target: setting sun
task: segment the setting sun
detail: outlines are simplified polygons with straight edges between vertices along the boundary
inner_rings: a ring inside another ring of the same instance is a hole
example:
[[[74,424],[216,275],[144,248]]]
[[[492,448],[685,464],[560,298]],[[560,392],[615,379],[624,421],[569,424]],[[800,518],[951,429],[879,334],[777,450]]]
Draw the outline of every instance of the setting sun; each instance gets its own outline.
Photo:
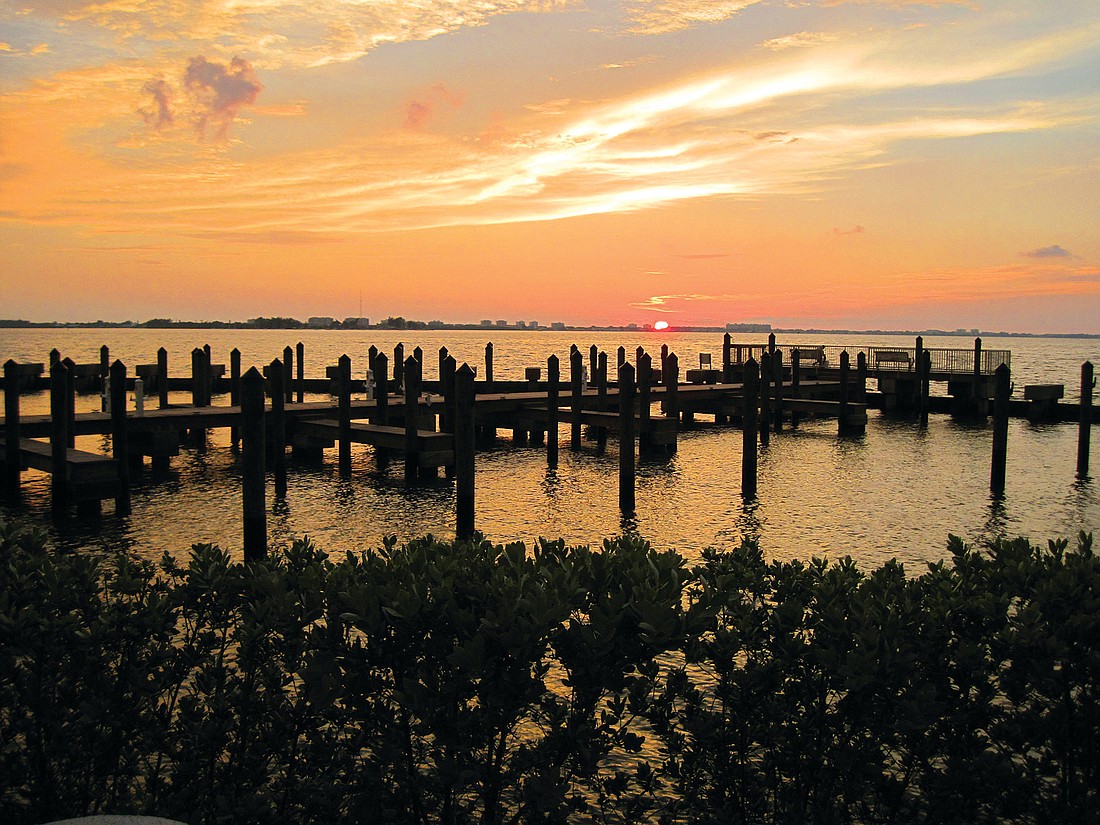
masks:
[[[667,329],[669,325],[668,322],[662,320],[654,323],[653,326],[654,330],[658,330],[658,331]]]

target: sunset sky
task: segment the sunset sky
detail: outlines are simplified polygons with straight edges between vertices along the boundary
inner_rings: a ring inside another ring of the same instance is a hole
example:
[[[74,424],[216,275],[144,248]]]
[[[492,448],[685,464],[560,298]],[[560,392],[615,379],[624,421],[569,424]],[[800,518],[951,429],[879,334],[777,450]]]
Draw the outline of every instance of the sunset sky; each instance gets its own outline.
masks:
[[[2,317],[38,320],[244,319],[261,315],[351,315],[386,316],[465,322],[486,318],[579,324],[768,322],[781,327],[994,329],[1100,333],[1100,4],[1093,0],[622,0],[0,0],[0,239],[4,251]]]

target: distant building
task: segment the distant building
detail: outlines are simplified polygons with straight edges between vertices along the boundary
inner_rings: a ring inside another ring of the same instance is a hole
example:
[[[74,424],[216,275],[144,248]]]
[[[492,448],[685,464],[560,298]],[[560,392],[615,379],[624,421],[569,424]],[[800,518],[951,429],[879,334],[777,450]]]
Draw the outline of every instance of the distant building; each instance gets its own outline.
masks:
[[[505,320],[498,320],[495,322],[495,326],[499,328],[503,328],[507,327],[507,321]]]
[[[316,316],[308,318],[307,326],[311,328],[331,328],[336,322],[333,317],[325,316]]]
[[[564,322],[551,322],[551,329],[553,330],[560,331],[564,331],[566,327],[565,326]]]
[[[480,326],[485,327],[491,327],[492,325],[492,321],[488,319],[485,319],[480,321]]]
[[[539,323],[536,319],[536,321],[528,321],[527,325],[529,329],[539,329]]]
[[[526,329],[527,325],[525,321],[516,321],[515,326],[519,329]]]
[[[344,328],[351,329],[365,329],[370,327],[369,318],[353,316],[345,319],[342,325]]]
[[[638,325],[635,323],[631,323],[627,325],[626,329],[629,330],[633,331],[638,329]]]

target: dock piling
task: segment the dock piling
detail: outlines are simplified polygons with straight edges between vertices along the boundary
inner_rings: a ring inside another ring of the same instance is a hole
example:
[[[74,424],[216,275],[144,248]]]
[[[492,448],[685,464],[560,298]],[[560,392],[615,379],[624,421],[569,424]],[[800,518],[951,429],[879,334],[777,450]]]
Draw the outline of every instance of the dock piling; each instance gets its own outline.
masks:
[[[406,483],[415,482],[419,476],[419,457],[416,449],[419,413],[419,400],[421,384],[420,363],[413,355],[405,360],[404,369],[405,376],[404,391],[404,473]]]
[[[9,359],[4,366],[5,420],[5,447],[4,486],[5,492],[10,499],[17,500],[20,496],[21,458],[20,453],[20,420],[19,381],[17,364],[13,359]]]
[[[992,460],[991,475],[991,493],[996,498],[1003,498],[1005,492],[1009,412],[1009,400],[1011,391],[1010,368],[1003,363],[995,370]]]
[[[305,377],[304,379],[304,346],[303,342],[298,342],[296,346],[296,358],[295,362],[297,383],[296,399],[299,404],[304,403]]]
[[[596,379],[597,395],[597,410],[602,412],[607,410],[608,396],[608,361],[606,352],[600,351],[597,356],[597,368],[594,374]],[[604,426],[596,427],[597,450],[602,455],[606,449],[608,428]]]
[[[488,342],[485,347],[485,374],[484,379],[486,386],[486,391],[491,391],[491,386],[493,382],[493,370],[494,350],[492,342]]]
[[[844,436],[848,431],[847,421],[848,417],[850,389],[849,385],[850,373],[850,356],[847,350],[843,350],[840,356],[839,377],[838,429],[838,435]]]
[[[241,405],[241,352],[235,347],[230,353],[230,404],[235,407]],[[239,426],[231,426],[231,449],[237,449],[239,445],[240,431]]]
[[[127,370],[121,360],[117,360],[109,367],[109,378],[111,398],[111,416],[113,456],[117,467],[119,484],[115,502],[116,515],[127,516],[131,513],[131,498],[129,472],[129,459],[127,447],[127,413],[126,394]]]
[[[770,438],[772,411],[771,379],[773,374],[771,364],[771,354],[765,350],[761,355],[759,366],[760,409],[758,426],[760,443],[765,446],[770,444]]]
[[[338,360],[337,377],[338,412],[338,462],[340,475],[344,477],[350,476],[351,470],[351,358],[346,354],[342,354]]]
[[[923,351],[919,360],[917,368],[918,372],[918,399],[919,421],[921,427],[926,429],[928,422],[930,399],[931,352]]]
[[[54,517],[60,517],[65,513],[68,503],[68,491],[65,472],[68,444],[68,421],[66,395],[68,369],[60,359],[53,360],[51,352],[52,364],[50,370],[50,417],[51,429],[50,434],[51,456],[51,504]]]
[[[283,351],[283,360],[282,364],[283,374],[283,390],[285,403],[292,403],[294,399],[294,382],[293,377],[294,355],[293,350],[288,344]]]
[[[623,362],[618,371],[619,415],[620,419],[619,456],[619,505],[621,513],[625,516],[633,515],[636,507],[635,494],[635,420],[634,407],[635,385],[635,371],[633,366]]]
[[[760,372],[758,363],[750,355],[749,359],[744,365],[742,423],[743,434],[741,488],[743,498],[750,499],[755,498],[757,493],[757,478],[759,410],[760,404],[759,394]]]
[[[449,357],[448,370],[452,371],[454,386],[454,416],[453,421],[455,440],[456,526],[456,539],[467,540],[473,537],[475,520],[475,407],[474,372],[465,362],[458,370],[454,369],[454,359]]]
[[[404,375],[405,359],[403,343],[399,343],[394,347],[393,356],[393,384],[395,392],[401,393],[404,384]]]
[[[558,463],[559,435],[559,394],[560,366],[558,357],[552,353],[547,360],[548,393],[547,397],[547,436],[546,440],[547,456],[547,464],[549,468],[556,468]]]
[[[801,353],[800,348],[796,347],[792,350],[791,357],[791,378],[792,396],[798,398],[800,394],[800,384],[801,380],[800,369]],[[799,412],[792,410],[790,414],[790,422],[792,429],[797,428],[799,421]]]
[[[265,557],[267,550],[265,468],[264,379],[260,372],[253,367],[248,370],[241,380],[242,497],[243,511],[243,550],[246,563]]]
[[[269,367],[271,385],[270,448],[274,473],[275,499],[284,499],[287,491],[286,438],[286,389],[285,385],[287,374],[286,364],[275,358]],[[288,351],[289,347],[284,350],[284,354]]]
[[[581,435],[582,383],[583,357],[579,350],[574,348],[571,352],[570,359],[571,419],[571,433],[570,446],[572,450],[579,450],[581,446]]]
[[[168,407],[168,354],[166,348],[162,347],[158,349],[157,358],[157,377],[158,405],[160,409],[164,409]]]
[[[65,390],[68,446],[75,447],[75,418],[76,396],[75,369],[76,365],[72,358],[67,357],[61,362],[67,367]]]
[[[1085,361],[1081,369],[1081,386],[1079,408],[1079,432],[1077,458],[1077,478],[1082,480],[1089,477],[1090,449],[1090,436],[1091,432],[1093,391],[1096,383],[1094,375],[1094,368],[1091,362]]]
[[[652,360],[650,355],[643,352],[639,360],[636,378],[639,410],[638,443],[639,454],[652,449],[652,435],[650,431],[652,367]]]

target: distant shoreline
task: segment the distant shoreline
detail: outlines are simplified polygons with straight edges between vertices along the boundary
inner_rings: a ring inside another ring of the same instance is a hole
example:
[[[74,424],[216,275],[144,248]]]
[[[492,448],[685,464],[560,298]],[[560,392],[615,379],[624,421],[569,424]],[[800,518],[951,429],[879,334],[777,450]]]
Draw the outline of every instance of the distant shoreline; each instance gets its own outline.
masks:
[[[651,327],[638,325],[568,325],[562,324],[532,326],[468,324],[460,323],[405,321],[403,325],[385,324],[351,326],[335,322],[329,326],[318,326],[291,319],[280,318],[238,322],[230,321],[170,321],[160,320],[149,322],[38,322],[19,319],[0,319],[0,329],[282,329],[344,331],[350,330],[417,331],[453,330],[494,332],[498,331],[545,332],[560,332],[564,331],[644,333],[655,332]],[[1080,339],[1100,339],[1100,333],[1016,332],[1009,331],[928,329],[920,330],[793,328],[774,328],[761,324],[726,326],[670,326],[660,332],[707,333],[729,333],[739,335],[788,334],[927,336]]]

